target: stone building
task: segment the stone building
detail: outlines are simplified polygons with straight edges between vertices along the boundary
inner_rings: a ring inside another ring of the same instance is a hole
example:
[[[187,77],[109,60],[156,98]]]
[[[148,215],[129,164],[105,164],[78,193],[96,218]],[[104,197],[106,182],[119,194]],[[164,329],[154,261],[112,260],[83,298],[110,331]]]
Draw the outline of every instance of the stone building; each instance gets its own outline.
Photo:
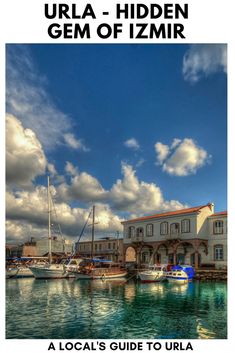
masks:
[[[25,243],[23,246],[22,256],[28,257],[32,256],[45,256],[48,252],[48,238],[44,238],[37,240],[33,239],[29,242]],[[52,237],[52,253],[56,253],[61,255],[70,255],[73,251],[73,244],[71,241],[67,240],[59,239],[56,237]]]
[[[110,237],[106,237],[98,240],[98,239],[94,241],[94,246],[93,250],[94,252],[94,257],[98,257],[103,258],[114,261],[114,262],[118,262],[122,263],[123,261],[123,239],[119,239]],[[77,244],[77,249],[76,253],[81,256],[84,257],[90,257],[91,255],[91,241],[82,241],[84,242],[79,242],[79,244]]]
[[[227,211],[214,213],[214,204],[210,203],[206,205],[195,207],[169,212],[156,214],[129,220],[122,222],[124,229],[124,237],[123,244],[124,258],[126,262],[136,262],[138,266],[145,265],[152,263],[188,264],[192,265],[196,268],[202,267],[227,268]]]

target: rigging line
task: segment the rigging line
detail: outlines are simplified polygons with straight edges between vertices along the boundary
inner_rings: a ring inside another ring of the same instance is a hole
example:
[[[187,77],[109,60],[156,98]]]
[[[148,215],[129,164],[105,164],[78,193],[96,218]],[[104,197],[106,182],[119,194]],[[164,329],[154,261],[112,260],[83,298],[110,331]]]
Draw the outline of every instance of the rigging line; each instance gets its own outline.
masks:
[[[53,200],[52,193],[51,195],[51,190],[49,190],[50,196],[50,197],[52,204],[55,215],[57,221],[57,225],[58,227],[59,233],[62,239],[64,240],[64,238],[62,232],[61,227],[58,221],[58,217],[57,214],[55,204]]]
[[[71,259],[75,255],[77,248],[77,247],[82,236],[84,232],[90,217],[92,213],[92,208],[91,210],[84,225],[80,234],[76,243],[75,244],[74,250],[68,259],[67,258],[66,264],[68,264]]]
[[[85,223],[79,236],[77,243],[78,244],[84,232],[87,225],[87,224],[92,212],[92,208]]]

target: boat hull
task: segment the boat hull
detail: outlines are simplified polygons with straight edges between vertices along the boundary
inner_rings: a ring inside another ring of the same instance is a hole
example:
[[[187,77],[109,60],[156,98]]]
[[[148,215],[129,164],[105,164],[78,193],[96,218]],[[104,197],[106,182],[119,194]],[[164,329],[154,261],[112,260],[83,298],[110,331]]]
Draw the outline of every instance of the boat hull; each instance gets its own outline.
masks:
[[[177,271],[172,271],[168,272],[166,277],[169,282],[171,283],[175,283],[184,284],[189,282],[189,279],[187,273],[181,270],[175,270]]]
[[[33,274],[36,279],[53,279],[68,278],[69,276],[68,272],[62,267],[60,266],[54,267],[56,266],[50,267],[52,266],[46,267],[42,267],[33,266],[29,267]]]
[[[8,268],[6,271],[6,277],[7,279],[16,277],[18,272],[19,272],[19,269],[17,268]]]
[[[173,277],[175,278],[171,277],[167,277],[168,282],[172,283],[185,284],[189,282],[189,279],[187,278],[181,278]]]
[[[151,282],[161,282],[165,280],[166,278],[166,274],[162,271],[142,271],[144,272],[140,272],[138,275],[141,281],[142,282],[146,282],[144,283]]]
[[[93,280],[98,279],[109,279],[122,278],[126,276],[127,275],[127,271],[116,272],[112,272],[108,273],[107,272],[103,272],[99,270],[98,274],[97,271],[92,271],[81,273],[83,272],[77,272],[75,275],[77,280],[78,279],[89,279]]]
[[[19,270],[16,276],[18,278],[27,278],[34,277],[34,276],[31,270],[29,269],[31,268],[19,268]]]
[[[110,273],[96,274],[98,275],[94,274],[91,275],[91,279],[109,279],[122,278],[126,276],[127,274],[127,272],[121,272],[119,273]]]

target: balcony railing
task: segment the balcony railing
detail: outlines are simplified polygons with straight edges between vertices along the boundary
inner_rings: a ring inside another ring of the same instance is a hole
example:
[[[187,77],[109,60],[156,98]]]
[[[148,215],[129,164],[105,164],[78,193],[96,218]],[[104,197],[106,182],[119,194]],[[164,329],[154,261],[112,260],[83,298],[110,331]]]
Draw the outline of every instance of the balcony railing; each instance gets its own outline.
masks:
[[[143,235],[139,235],[139,236],[136,235],[130,238],[132,242],[142,242],[144,238]]]

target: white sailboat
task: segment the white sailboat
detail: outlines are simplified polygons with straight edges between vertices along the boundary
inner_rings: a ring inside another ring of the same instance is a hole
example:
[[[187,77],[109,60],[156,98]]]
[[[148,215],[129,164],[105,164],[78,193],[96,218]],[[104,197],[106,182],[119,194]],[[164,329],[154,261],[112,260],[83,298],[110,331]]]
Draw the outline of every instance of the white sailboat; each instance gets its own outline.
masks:
[[[37,264],[30,266],[29,267],[35,278],[40,279],[54,279],[70,277],[72,276],[67,272],[65,264],[53,264],[52,261],[52,248],[51,227],[51,209],[50,188],[50,183],[49,176],[47,180],[48,182],[47,194],[48,196],[48,251],[49,263],[44,265],[37,265]]]

